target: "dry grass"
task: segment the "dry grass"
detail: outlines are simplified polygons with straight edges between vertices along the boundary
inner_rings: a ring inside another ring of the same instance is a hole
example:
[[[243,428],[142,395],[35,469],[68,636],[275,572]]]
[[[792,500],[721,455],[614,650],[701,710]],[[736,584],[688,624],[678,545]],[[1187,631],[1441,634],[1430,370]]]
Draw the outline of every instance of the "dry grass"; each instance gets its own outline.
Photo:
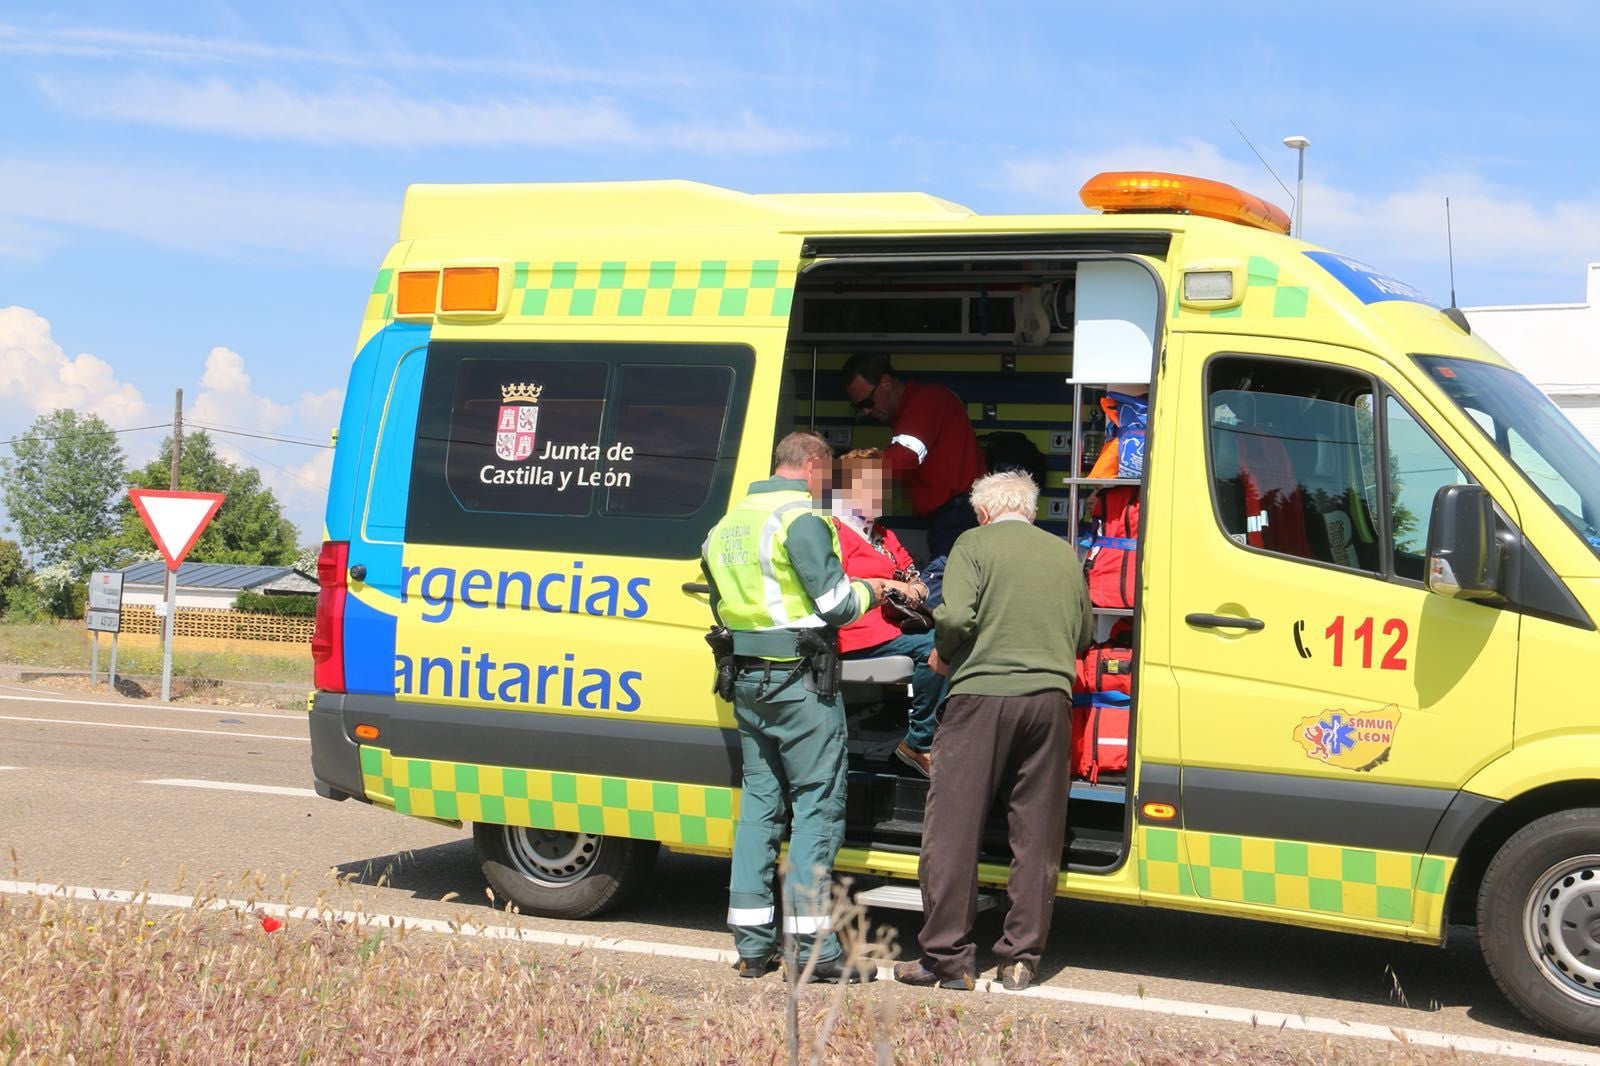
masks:
[[[174,643],[172,676],[261,683],[311,685],[312,665],[309,647],[250,641],[223,641],[198,637],[176,637]],[[31,667],[86,671],[90,664],[91,639],[80,621],[27,624],[0,624],[0,662]],[[160,675],[162,655],[159,636],[126,634],[119,637],[118,675],[139,676]],[[100,665],[102,675],[109,666],[110,636],[101,636]]]
[[[251,902],[267,897],[263,878],[247,876],[236,905],[172,909],[134,903],[86,903],[27,896],[0,897],[0,1062],[419,1062],[785,1063],[788,992],[779,980],[743,981],[718,964],[691,964],[687,976],[631,959],[491,939],[441,935],[342,916],[322,905],[272,928],[282,907]],[[1059,1021],[1025,1001],[916,993],[883,981],[863,988],[801,988],[795,1006],[801,1062],[1112,1063],[1426,1061],[1416,1050],[1366,1045],[1357,1057],[1324,1041],[1291,1043],[1265,1033],[1241,1041],[1159,1032],[1102,1019]],[[356,891],[339,883],[326,898]]]

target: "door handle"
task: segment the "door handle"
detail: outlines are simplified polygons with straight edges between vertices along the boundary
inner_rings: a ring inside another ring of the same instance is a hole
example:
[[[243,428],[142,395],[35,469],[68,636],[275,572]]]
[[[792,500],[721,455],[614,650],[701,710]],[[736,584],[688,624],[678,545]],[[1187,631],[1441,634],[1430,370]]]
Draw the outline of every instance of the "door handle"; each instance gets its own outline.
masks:
[[[709,583],[701,582],[684,582],[681,586],[682,591],[693,594],[705,594],[709,595],[712,591]]]
[[[1193,613],[1186,616],[1185,620],[1188,625],[1200,628],[1235,628],[1253,632],[1263,630],[1265,624],[1262,620],[1251,617],[1240,617],[1201,613]]]

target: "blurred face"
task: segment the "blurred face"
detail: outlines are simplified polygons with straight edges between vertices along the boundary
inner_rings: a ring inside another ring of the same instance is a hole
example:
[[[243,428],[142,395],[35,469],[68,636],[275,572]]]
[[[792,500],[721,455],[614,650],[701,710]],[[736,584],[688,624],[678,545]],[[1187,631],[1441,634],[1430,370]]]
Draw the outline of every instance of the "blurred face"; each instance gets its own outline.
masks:
[[[832,482],[832,464],[827,459],[809,459],[803,469],[809,493],[816,501],[823,501],[828,498]]]
[[[848,464],[843,467],[839,483],[834,492],[835,498],[843,501],[850,510],[865,518],[876,519],[884,513],[885,495],[885,477],[882,467],[875,463],[869,462],[862,464]]]
[[[870,417],[881,422],[887,422],[893,417],[895,400],[891,381],[888,375],[881,375],[875,384],[858,375],[846,385],[846,395],[859,417]]]

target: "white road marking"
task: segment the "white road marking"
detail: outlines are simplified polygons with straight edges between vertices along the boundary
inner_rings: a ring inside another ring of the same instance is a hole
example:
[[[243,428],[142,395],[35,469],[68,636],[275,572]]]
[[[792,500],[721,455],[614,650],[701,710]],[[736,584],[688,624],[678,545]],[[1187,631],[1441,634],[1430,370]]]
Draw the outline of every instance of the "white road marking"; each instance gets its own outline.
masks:
[[[21,696],[0,694],[0,701],[12,701],[121,709],[150,710],[212,715],[225,714],[229,716],[266,718],[282,720],[303,719],[306,712],[267,713],[239,711],[229,708],[183,707],[166,704],[144,704],[136,702],[122,702],[81,700],[66,698]]]
[[[675,958],[731,965],[736,956],[730,951],[632,939],[614,939],[507,926],[441,920],[149,892],[0,880],[0,893],[114,903],[134,903],[188,909],[196,907],[297,920],[339,921],[365,926],[487,938],[553,946]],[[1188,1001],[1161,999],[1058,986],[1037,986],[1021,992],[1006,992],[998,982],[978,980],[978,990],[1083,1005],[1238,1023],[1265,1029],[1283,1029],[1491,1055],[1570,1066],[1600,1066],[1600,1053],[1539,1044],[1369,1023],[1353,1023],[1334,1019]],[[879,970],[879,980],[892,980],[892,971],[886,966]]]
[[[139,782],[145,784],[227,791],[233,791],[286,796],[317,798],[317,794],[314,790],[304,788],[281,786],[246,784],[195,779],[154,779]]]
[[[20,767],[12,766],[0,766],[0,771],[5,771],[22,769]]]
[[[0,721],[8,721],[79,726],[98,728],[126,729],[203,735],[217,737],[263,739],[301,743],[310,743],[308,738],[238,732],[227,730],[207,730],[119,723],[77,721],[0,715]]]

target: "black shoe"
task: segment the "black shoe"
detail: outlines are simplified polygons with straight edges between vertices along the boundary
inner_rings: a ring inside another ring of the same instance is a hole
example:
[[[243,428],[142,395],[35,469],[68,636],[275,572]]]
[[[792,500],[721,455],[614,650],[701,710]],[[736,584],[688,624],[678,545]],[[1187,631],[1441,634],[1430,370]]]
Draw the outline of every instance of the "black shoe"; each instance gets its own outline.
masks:
[[[1013,960],[1000,964],[999,973],[1004,989],[1011,991],[1020,991],[1029,987],[1032,982],[1035,973],[1034,969],[1029,963],[1019,960]]]
[[[968,974],[957,978],[941,978],[918,959],[895,964],[893,976],[897,982],[920,987],[938,987],[947,989],[969,991],[975,987],[975,979]]]
[[[764,955],[753,957],[741,957],[734,963],[732,967],[737,975],[742,978],[759,978],[779,968],[781,961],[781,952],[773,951]]]
[[[858,967],[848,962],[841,955],[829,960],[816,962],[811,969],[810,981],[816,983],[844,983],[848,984],[874,982],[877,978],[877,968],[869,963],[863,963]],[[800,970],[804,974],[804,964]]]

